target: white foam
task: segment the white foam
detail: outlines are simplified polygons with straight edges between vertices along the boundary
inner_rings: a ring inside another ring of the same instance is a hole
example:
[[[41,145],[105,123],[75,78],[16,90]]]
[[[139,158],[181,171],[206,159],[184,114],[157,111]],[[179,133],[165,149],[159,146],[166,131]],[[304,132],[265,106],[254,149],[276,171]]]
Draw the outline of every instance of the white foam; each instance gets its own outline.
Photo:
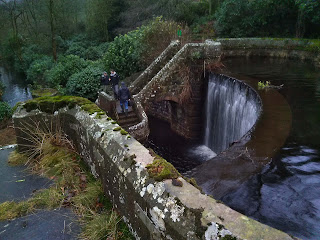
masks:
[[[205,161],[209,160],[215,157],[217,154],[211,150],[211,149],[204,145],[201,145],[193,147],[188,150],[189,154],[193,156],[197,156],[200,160]]]

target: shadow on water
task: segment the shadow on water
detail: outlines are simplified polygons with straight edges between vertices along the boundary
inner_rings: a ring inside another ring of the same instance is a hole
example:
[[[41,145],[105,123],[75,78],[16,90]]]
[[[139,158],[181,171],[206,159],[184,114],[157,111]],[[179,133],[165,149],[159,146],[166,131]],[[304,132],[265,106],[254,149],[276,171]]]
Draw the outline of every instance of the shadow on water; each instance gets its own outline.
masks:
[[[6,102],[12,107],[18,102],[25,101],[32,98],[31,93],[29,88],[25,82],[24,77],[12,72],[0,66],[0,79],[6,87],[5,91],[2,97],[2,100]]]

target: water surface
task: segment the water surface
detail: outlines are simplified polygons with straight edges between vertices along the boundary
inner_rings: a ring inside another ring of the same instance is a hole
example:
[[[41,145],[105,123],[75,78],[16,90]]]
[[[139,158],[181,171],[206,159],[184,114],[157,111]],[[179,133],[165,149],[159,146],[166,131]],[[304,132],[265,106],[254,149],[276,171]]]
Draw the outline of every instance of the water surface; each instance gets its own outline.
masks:
[[[236,190],[226,195],[221,198],[225,203],[238,211],[254,218],[262,222],[304,239],[320,239],[320,71],[311,64],[290,60],[255,58],[251,59],[230,59],[225,61],[226,73],[233,76],[255,84],[259,81],[269,81],[274,85],[285,85],[279,92],[289,103],[292,114],[292,124],[290,134],[281,149],[272,156],[271,163],[266,166],[262,172],[253,176]],[[270,120],[277,118],[275,114]]]
[[[2,100],[6,102],[12,107],[18,102],[25,101],[32,98],[31,93],[29,88],[25,82],[24,76],[20,76],[20,75],[10,71],[0,66],[0,79],[3,83],[6,86],[5,91],[2,97]]]

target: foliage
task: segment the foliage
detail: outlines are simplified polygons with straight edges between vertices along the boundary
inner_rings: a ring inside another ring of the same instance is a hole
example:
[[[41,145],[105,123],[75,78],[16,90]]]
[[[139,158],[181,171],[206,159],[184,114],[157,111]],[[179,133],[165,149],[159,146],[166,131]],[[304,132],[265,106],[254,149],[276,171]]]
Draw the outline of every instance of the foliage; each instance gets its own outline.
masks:
[[[45,80],[45,75],[47,70],[51,69],[53,63],[52,59],[48,56],[41,56],[43,57],[39,58],[32,62],[30,66],[27,71],[27,81],[30,83],[35,83],[33,84],[44,86],[46,81]]]
[[[130,32],[127,34],[116,37],[113,42],[111,42],[107,51],[102,60],[106,70],[114,69],[123,77],[129,76],[133,73],[140,71],[142,68],[142,64],[140,60],[141,53],[141,49],[142,31],[140,30],[136,30]]]
[[[11,118],[12,113],[12,109],[9,105],[8,103],[4,102],[1,101],[0,104],[0,122],[2,122],[4,120]]]
[[[151,21],[146,25],[140,28],[142,34],[141,43],[142,49],[141,60],[147,65],[151,64],[152,61],[161,54],[162,51],[169,45],[172,40],[177,39],[177,30],[183,30],[183,35],[187,35],[188,33],[186,29],[182,29],[182,26],[177,23],[178,22],[164,20],[163,17],[157,17]]]
[[[214,26],[214,19],[213,15],[207,15],[209,16],[204,16],[197,19],[194,22],[190,27],[191,27],[192,35],[193,38],[197,38],[198,36],[196,35],[200,35],[202,37],[207,38],[211,38],[215,36],[215,30],[213,26]]]
[[[319,36],[320,32],[319,30],[320,8],[320,3],[317,1],[307,0],[309,1],[295,0],[280,1],[274,0],[267,0],[263,1],[257,0],[225,0],[221,7],[216,14],[216,27],[220,36],[233,37],[277,36],[288,37],[292,36],[302,37],[306,34]]]
[[[21,60],[19,60],[15,61],[15,64],[14,69],[19,72],[26,72],[33,62],[38,59],[43,57],[44,55],[40,53],[43,51],[39,46],[35,45],[32,45],[34,44],[23,47],[22,46],[21,52],[22,52],[21,56]]]
[[[266,81],[265,83],[260,81],[258,83],[258,89],[264,89],[269,88],[271,83],[269,82],[271,81]]]
[[[51,69],[46,73],[47,79],[49,86],[55,86],[59,85],[66,86],[68,80],[70,76],[84,69],[88,64],[86,61],[78,56],[72,55],[68,55],[66,56],[61,58],[58,63],[56,63],[52,69]]]
[[[4,92],[5,88],[5,86],[1,80],[0,82],[0,101],[2,98],[2,96]]]
[[[100,84],[100,80],[102,69],[101,69],[97,67],[89,66],[83,70],[72,75],[69,79],[67,83],[66,87],[68,94],[84,97],[94,101],[96,99]]]

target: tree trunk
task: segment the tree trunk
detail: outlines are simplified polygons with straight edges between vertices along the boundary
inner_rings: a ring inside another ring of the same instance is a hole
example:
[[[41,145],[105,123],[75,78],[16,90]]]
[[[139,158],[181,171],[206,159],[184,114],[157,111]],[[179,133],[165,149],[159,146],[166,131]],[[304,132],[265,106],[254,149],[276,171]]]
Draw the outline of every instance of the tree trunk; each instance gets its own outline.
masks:
[[[296,38],[303,38],[305,31],[305,14],[303,10],[299,10],[298,15],[298,17],[296,25]]]
[[[49,7],[50,21],[50,25],[51,35],[52,49],[53,59],[56,63],[57,59],[57,51],[55,35],[54,17],[54,5],[53,0],[49,0]]]
[[[209,2],[209,15],[213,14],[212,13],[212,0],[207,1]]]

